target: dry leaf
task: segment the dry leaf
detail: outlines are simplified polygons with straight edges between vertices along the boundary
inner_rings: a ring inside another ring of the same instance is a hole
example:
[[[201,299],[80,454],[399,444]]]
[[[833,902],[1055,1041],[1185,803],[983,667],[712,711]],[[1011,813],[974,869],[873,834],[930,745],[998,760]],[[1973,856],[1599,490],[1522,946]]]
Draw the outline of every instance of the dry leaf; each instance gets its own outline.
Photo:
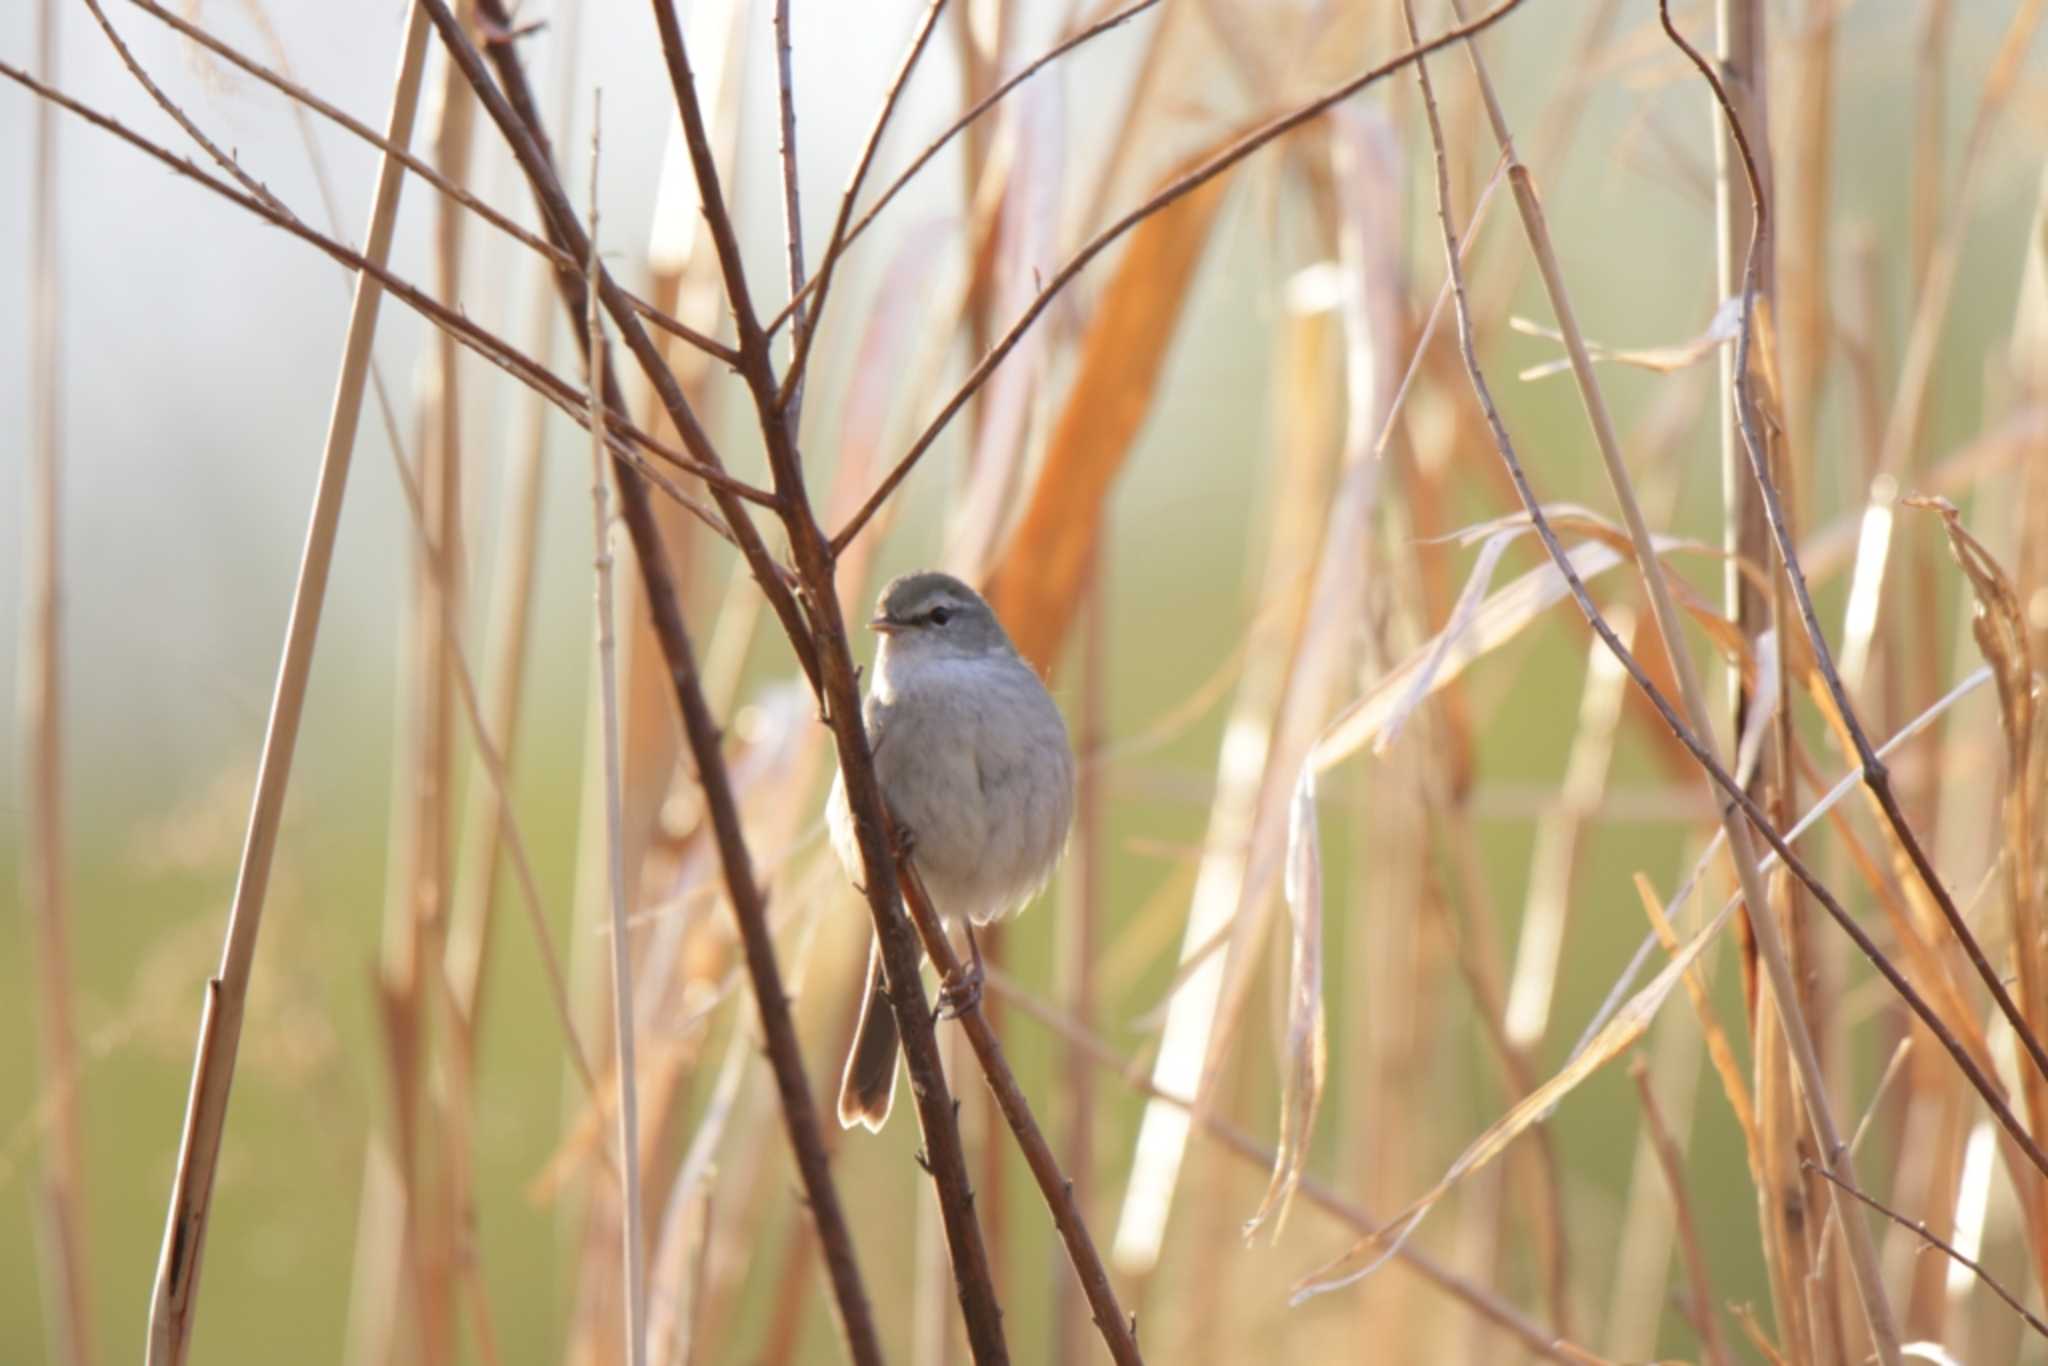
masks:
[[[1723,300],[1703,333],[1683,343],[1647,349],[1611,349],[1589,340],[1586,344],[1591,359],[1612,361],[1662,373],[1670,373],[1694,364],[1737,336],[1741,321],[1740,295]],[[1563,342],[1561,333],[1519,316],[1510,316],[1509,326],[1522,334]],[[1518,371],[1518,379],[1530,381],[1567,371],[1571,365],[1567,359],[1558,359]]]
[[[1293,1304],[1358,1282],[1383,1265],[1429,1213],[1459,1181],[1496,1159],[1518,1135],[1540,1121],[1572,1090],[1639,1041],[1676,984],[1728,922],[1735,906],[1731,901],[1644,987],[1619,1010],[1587,1045],[1552,1078],[1529,1093],[1483,1133],[1454,1162],[1437,1185],[1381,1229],[1298,1283],[1292,1297]]]
[[[1270,1217],[1273,1239],[1278,1238],[1306,1160],[1326,1076],[1327,1044],[1322,998],[1322,952],[1321,929],[1322,871],[1316,821],[1314,769],[1304,766],[1290,804],[1289,855],[1284,884],[1293,933],[1287,1003],[1286,1055],[1289,1062],[1283,1082],[1280,1135],[1273,1172],[1264,1198],[1244,1230],[1248,1240]]]

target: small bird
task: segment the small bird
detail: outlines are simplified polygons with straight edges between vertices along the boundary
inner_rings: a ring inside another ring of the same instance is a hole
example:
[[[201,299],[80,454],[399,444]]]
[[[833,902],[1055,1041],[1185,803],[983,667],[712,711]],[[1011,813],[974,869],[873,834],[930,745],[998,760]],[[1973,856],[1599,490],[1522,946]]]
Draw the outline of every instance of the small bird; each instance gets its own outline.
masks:
[[[964,582],[944,573],[928,571],[900,576],[883,589],[871,627],[881,637],[863,713],[882,795],[900,834],[907,836],[934,909],[949,922],[985,925],[1021,907],[1041,889],[1063,853],[1074,806],[1075,764],[1062,715],[1033,669],[1019,656],[988,603]],[[842,1080],[837,1112],[842,1125],[879,1131],[892,1109],[899,1039],[896,1019],[884,994],[879,945],[871,942],[861,1016]],[[857,879],[863,868],[841,773],[836,777],[826,808],[831,840],[844,867]]]

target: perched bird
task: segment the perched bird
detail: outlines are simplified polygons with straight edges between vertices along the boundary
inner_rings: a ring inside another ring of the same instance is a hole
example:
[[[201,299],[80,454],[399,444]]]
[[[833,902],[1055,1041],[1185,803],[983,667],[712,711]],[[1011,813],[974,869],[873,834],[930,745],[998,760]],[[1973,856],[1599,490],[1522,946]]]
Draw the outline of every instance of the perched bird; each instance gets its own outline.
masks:
[[[908,836],[915,863],[936,911],[950,923],[986,924],[1021,907],[1041,889],[1063,852],[1074,806],[1075,765],[1062,715],[1035,672],[1017,653],[987,601],[950,574],[926,571],[898,577],[883,590],[871,628],[881,636],[863,713],[881,793],[899,831]],[[899,1039],[897,1023],[884,993],[879,944],[871,943],[860,1023],[845,1067],[838,1105],[840,1123],[879,1131],[892,1107]],[[858,879],[863,868],[841,773],[835,779],[826,812],[832,843],[847,872]]]

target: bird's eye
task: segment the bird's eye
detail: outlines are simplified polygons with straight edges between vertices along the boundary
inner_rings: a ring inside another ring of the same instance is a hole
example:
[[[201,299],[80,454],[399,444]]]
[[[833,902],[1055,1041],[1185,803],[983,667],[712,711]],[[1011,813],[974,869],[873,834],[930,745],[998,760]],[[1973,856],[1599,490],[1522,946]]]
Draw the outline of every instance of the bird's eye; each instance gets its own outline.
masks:
[[[951,609],[941,606],[932,608],[928,614],[928,620],[935,626],[944,626],[951,617]]]

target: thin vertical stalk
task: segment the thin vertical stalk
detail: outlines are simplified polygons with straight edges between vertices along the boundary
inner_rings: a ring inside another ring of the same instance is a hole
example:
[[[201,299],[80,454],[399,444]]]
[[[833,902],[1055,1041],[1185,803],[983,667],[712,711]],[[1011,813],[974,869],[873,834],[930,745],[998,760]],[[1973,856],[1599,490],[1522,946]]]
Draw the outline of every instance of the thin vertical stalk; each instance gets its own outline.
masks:
[[[86,1269],[82,1118],[73,1002],[64,814],[62,636],[62,537],[60,483],[62,382],[56,109],[39,99],[34,117],[29,274],[29,386],[31,410],[26,495],[18,706],[24,768],[25,831],[21,894],[32,925],[41,1084],[53,1102],[52,1126],[42,1146],[41,1266],[49,1358],[62,1366],[79,1366],[94,1359]],[[37,70],[53,82],[57,68],[59,16],[56,0],[42,0],[37,11]]]
[[[255,951],[295,748],[365,387],[382,286],[366,272],[358,277],[308,534],[305,543],[219,970],[208,982],[185,1118],[152,1297],[146,1359],[150,1366],[182,1366],[188,1349],[208,1216]],[[419,99],[428,31],[426,10],[417,3],[410,8],[387,129],[387,141],[399,146],[409,142]],[[387,150],[381,157],[363,256],[380,267],[387,261],[403,179],[401,162]]]
[[[618,1094],[617,1136],[621,1177],[625,1335],[630,1366],[645,1366],[645,1285],[640,1181],[635,1033],[622,816],[621,763],[606,479],[605,406],[602,397],[606,352],[599,292],[597,288],[599,225],[597,190],[599,176],[600,104],[593,116],[588,233],[590,244],[585,324],[588,338],[596,627],[608,869],[614,1038]]]
[[[1096,995],[1095,966],[1109,852],[1103,789],[1108,677],[1109,541],[1099,538],[1088,578],[1078,737],[1081,762],[1077,779],[1075,829],[1061,925],[1059,978],[1065,983],[1065,1009],[1080,1030],[1094,1032]],[[1065,1160],[1075,1204],[1085,1217],[1092,1204],[1096,1097],[1093,1060],[1079,1040],[1068,1041],[1063,1089],[1066,1100]],[[1086,1359],[1083,1322],[1076,1310],[1074,1283],[1058,1275],[1053,1281],[1053,1318],[1058,1362],[1079,1363]]]

